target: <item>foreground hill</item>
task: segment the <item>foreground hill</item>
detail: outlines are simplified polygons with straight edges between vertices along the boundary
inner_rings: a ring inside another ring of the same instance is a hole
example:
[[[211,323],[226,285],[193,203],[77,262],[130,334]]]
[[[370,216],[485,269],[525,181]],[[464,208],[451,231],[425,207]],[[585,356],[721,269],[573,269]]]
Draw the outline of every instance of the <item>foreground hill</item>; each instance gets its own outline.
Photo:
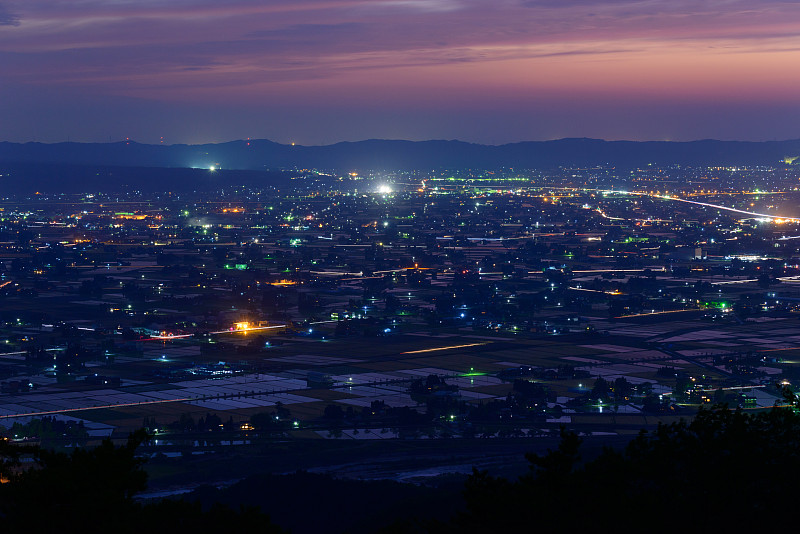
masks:
[[[95,449],[72,449],[68,454],[0,442],[0,502],[0,527],[9,532],[108,532],[111,524],[114,532],[258,532],[278,534],[290,529],[294,533],[364,533],[473,534],[530,532],[761,532],[787,518],[796,504],[795,488],[800,469],[800,417],[795,396],[792,407],[758,413],[730,410],[722,406],[700,411],[690,422],[684,420],[639,434],[623,448],[607,448],[593,459],[585,459],[580,437],[563,429],[559,447],[544,454],[526,454],[531,471],[513,480],[475,470],[460,491],[451,486],[429,488],[382,481],[343,480],[301,472],[280,476],[256,474],[225,489],[203,487],[181,498],[143,501],[133,498],[146,488],[147,475],[135,450],[148,437],[140,430],[124,446],[116,446],[108,439]]]

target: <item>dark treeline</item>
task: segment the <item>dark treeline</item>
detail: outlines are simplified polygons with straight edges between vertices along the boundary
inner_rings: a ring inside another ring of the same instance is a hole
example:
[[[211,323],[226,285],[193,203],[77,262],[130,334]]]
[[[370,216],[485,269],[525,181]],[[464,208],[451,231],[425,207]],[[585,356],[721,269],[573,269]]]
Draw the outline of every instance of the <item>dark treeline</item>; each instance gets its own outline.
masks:
[[[97,447],[89,449],[77,448],[70,453],[58,452],[37,447],[13,445],[6,441],[0,442],[0,480],[0,529],[5,532],[29,532],[44,533],[67,532],[95,533],[188,532],[207,533],[230,532],[281,533],[281,529],[271,524],[268,517],[256,508],[231,508],[219,505],[202,508],[199,503],[177,500],[165,500],[143,504],[133,498],[146,488],[147,474],[142,468],[143,461],[135,455],[136,449],[148,436],[142,430],[130,437],[126,445],[117,448],[109,439]]]
[[[622,451],[607,449],[598,457],[582,464],[580,457],[580,437],[565,431],[559,448],[546,455],[527,455],[531,472],[514,481],[493,477],[485,472],[475,472],[467,483],[464,495],[467,511],[437,528],[439,532],[487,533],[526,530],[577,532],[680,532],[739,531],[766,527],[787,514],[796,501],[793,489],[800,467],[800,416],[790,409],[777,409],[756,415],[725,409],[703,410],[692,420],[661,426],[651,433],[643,432]]]
[[[394,483],[344,480],[301,472],[294,475],[255,475],[224,489],[202,488],[183,498],[141,503],[133,497],[146,488],[146,475],[134,451],[146,436],[143,432],[132,437],[126,446],[115,447],[108,440],[95,449],[76,449],[69,454],[2,444],[4,484],[0,484],[0,527],[11,532],[99,531],[134,532],[158,527],[158,531],[189,532],[233,531],[266,532],[343,532],[492,533],[525,531],[656,532],[741,530],[767,527],[790,513],[795,500],[793,488],[800,470],[800,416],[793,409],[777,408],[767,412],[753,413],[722,407],[701,411],[691,420],[661,426],[655,431],[641,433],[622,450],[606,449],[589,460],[581,459],[581,437],[565,430],[559,447],[543,455],[529,454],[530,472],[512,481],[476,470],[460,491],[451,486],[423,487]],[[26,464],[15,461],[27,456],[33,461]]]

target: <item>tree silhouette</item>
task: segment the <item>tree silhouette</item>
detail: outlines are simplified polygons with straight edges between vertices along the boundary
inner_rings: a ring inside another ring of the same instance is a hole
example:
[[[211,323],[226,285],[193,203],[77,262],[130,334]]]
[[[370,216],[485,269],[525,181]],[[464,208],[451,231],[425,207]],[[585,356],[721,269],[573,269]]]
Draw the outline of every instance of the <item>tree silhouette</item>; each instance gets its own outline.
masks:
[[[474,471],[465,488],[466,512],[457,516],[448,525],[438,525],[428,531],[479,533],[529,530],[533,524],[540,530],[616,532],[636,531],[646,528],[661,532],[674,531],[737,530],[760,527],[792,510],[795,503],[794,485],[800,470],[800,416],[793,409],[779,408],[756,414],[716,406],[713,410],[701,410],[693,420],[661,425],[651,433],[643,431],[622,450],[606,449],[592,461],[582,462],[579,454],[581,441],[576,434],[562,430],[562,440],[559,447],[545,455],[527,454],[531,471],[515,481],[494,477],[483,471]],[[790,391],[790,401],[800,404]]]
[[[58,452],[31,446],[17,446],[5,441],[0,442],[0,476],[6,483],[0,484],[0,528],[7,532],[74,532],[93,533],[97,532],[138,533],[157,527],[159,531],[223,532],[244,529],[251,532],[277,533],[281,530],[271,524],[266,516],[256,509],[235,510],[219,507],[204,510],[195,504],[172,500],[142,504],[133,497],[146,489],[147,475],[142,467],[144,460],[136,456],[136,448],[149,437],[144,430],[132,434],[125,445],[117,446],[108,438],[95,448],[76,448],[71,453]]]

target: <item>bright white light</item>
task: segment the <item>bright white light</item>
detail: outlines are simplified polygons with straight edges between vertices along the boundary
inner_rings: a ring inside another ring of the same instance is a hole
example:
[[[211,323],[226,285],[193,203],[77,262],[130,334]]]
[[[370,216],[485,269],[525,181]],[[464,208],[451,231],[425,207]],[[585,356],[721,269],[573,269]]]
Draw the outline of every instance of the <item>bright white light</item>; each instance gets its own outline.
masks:
[[[216,171],[216,166],[210,166],[209,169],[209,171]]]
[[[378,192],[381,194],[390,194],[394,191],[390,185],[383,184],[378,187]]]

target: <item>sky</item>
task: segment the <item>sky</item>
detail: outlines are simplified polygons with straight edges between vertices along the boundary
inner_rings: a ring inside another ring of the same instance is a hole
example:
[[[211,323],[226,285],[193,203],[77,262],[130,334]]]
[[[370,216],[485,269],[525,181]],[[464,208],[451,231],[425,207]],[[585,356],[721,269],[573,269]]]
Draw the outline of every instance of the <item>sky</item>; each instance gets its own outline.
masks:
[[[800,139],[800,1],[783,0],[157,0],[0,0],[0,141],[117,141],[125,138],[152,143],[197,143],[259,138],[310,145],[375,138],[406,139],[456,139],[489,144],[574,137],[641,140],[735,139],[740,140]]]

